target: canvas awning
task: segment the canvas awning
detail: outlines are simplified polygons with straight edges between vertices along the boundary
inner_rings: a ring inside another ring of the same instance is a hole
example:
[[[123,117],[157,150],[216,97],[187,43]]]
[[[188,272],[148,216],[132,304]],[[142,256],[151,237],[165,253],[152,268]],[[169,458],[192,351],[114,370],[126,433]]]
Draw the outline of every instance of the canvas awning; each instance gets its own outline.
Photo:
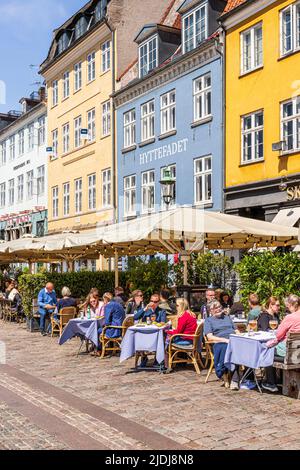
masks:
[[[289,208],[280,210],[273,220],[272,223],[273,223],[290,227],[294,227],[300,218],[300,207],[291,207],[293,208]]]

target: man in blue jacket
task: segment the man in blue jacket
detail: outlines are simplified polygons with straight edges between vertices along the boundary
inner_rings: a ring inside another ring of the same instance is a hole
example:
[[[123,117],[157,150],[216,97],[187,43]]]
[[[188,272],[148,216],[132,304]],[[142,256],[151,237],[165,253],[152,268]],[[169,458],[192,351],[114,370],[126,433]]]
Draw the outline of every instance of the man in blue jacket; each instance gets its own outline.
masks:
[[[134,320],[136,321],[141,319],[145,322],[149,316],[155,315],[156,319],[155,321],[159,323],[166,323],[167,321],[167,315],[165,310],[159,307],[160,299],[160,294],[156,293],[151,296],[151,299],[149,304],[148,304],[144,310],[139,310],[134,316]]]
[[[120,303],[114,301],[112,294],[108,293],[103,295],[104,305],[105,303],[104,312],[104,318],[105,316],[104,326],[122,326],[125,318],[125,311],[123,307]],[[122,329],[110,328],[106,330],[105,335],[108,338],[118,338],[122,336]],[[97,331],[100,335],[102,332],[102,328]]]
[[[46,336],[47,332],[45,330],[45,319],[46,315],[54,313],[57,303],[57,299],[53,283],[47,283],[46,287],[41,290],[38,296],[38,303],[39,309],[38,311],[40,315],[40,329],[42,336]]]

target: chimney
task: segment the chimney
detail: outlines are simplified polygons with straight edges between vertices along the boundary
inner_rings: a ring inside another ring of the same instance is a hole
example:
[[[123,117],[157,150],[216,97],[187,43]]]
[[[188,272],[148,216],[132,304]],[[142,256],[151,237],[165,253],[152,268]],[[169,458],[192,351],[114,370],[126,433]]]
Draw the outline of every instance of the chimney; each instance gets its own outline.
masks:
[[[45,86],[41,86],[38,91],[39,97],[41,102],[45,102],[46,100],[46,90]]]

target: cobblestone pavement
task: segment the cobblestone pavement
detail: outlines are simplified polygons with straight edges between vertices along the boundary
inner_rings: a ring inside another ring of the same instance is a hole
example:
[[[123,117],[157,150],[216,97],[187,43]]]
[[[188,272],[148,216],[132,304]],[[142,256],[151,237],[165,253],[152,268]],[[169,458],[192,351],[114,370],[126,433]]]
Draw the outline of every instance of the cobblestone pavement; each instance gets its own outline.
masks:
[[[79,344],[76,338],[60,348],[56,338],[42,337],[38,334],[29,334],[24,325],[6,324],[0,321],[0,340],[6,345],[6,365],[0,365],[0,449],[104,449],[119,450],[154,449],[300,449],[300,402],[280,395],[260,394],[255,391],[244,391],[235,392],[222,388],[213,375],[208,384],[204,383],[205,373],[199,377],[192,368],[178,368],[175,374],[161,376],[155,372],[128,373],[133,365],[132,359],[121,365],[117,357],[102,359],[86,355],[76,356]]]

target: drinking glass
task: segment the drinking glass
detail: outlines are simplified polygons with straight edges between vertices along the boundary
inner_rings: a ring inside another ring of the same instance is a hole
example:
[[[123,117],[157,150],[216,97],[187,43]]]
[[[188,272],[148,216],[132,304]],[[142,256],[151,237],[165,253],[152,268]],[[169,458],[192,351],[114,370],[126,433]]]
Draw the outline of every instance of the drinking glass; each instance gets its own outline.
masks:
[[[257,320],[250,320],[249,323],[249,327],[251,332],[255,332],[257,329]]]
[[[156,315],[154,315],[152,314],[150,318],[152,323],[154,323],[156,320]]]
[[[278,325],[278,321],[276,320],[270,320],[269,323],[270,329],[273,330],[277,329]]]

